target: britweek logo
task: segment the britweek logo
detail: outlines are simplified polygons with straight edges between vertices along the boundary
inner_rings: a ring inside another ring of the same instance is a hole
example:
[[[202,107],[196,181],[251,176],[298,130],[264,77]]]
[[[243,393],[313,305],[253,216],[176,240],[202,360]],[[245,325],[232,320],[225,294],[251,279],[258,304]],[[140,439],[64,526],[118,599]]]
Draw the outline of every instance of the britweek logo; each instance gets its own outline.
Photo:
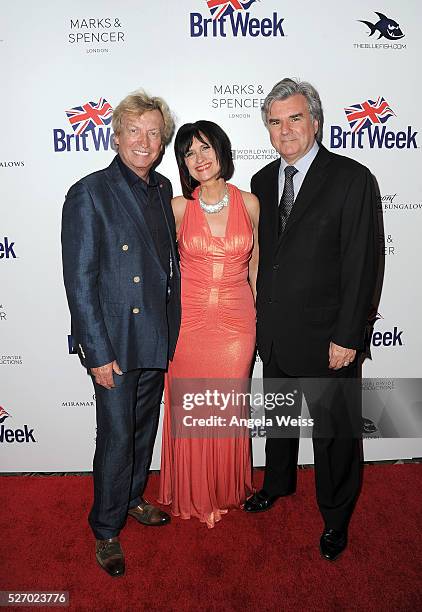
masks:
[[[379,97],[376,101],[369,99],[361,103],[354,104],[344,109],[350,129],[345,131],[341,126],[335,125],[331,126],[330,137],[330,145],[331,149],[346,148],[358,148],[363,149],[366,145],[370,148],[389,149],[409,149],[418,148],[416,137],[418,132],[413,130],[412,126],[407,126],[406,131],[396,131],[388,130],[384,124],[396,115],[384,97]]]
[[[106,151],[114,147],[114,138],[111,129],[111,123],[113,110],[111,106],[105,98],[100,98],[98,102],[87,102],[80,106],[76,106],[66,111],[66,115],[73,131],[72,133],[67,133],[62,129],[53,129],[54,152],[89,151],[93,148],[97,151],[103,150]]]
[[[16,254],[14,248],[15,243],[14,241],[10,241],[10,240],[7,236],[5,237],[4,237],[2,242],[0,242],[0,259],[16,259]]]
[[[10,417],[9,413],[1,406],[0,407],[0,424],[4,423],[5,420]]]
[[[211,17],[204,17],[200,12],[190,13],[190,36],[195,38],[200,37],[225,37],[229,34],[235,37],[275,37],[279,36],[284,37],[283,24],[284,18],[279,18],[277,12],[273,12],[271,17],[267,17],[262,19],[251,17],[248,10],[257,0],[232,0],[228,1],[220,0],[205,0],[210,13]]]
[[[399,330],[397,326],[394,326],[393,329],[389,329],[381,331],[372,331],[371,338],[371,345],[375,347],[402,347],[403,345],[402,334],[404,333],[403,330]],[[380,320],[384,320],[381,314],[377,312],[371,319],[370,322],[374,325]]]
[[[0,443],[35,443],[36,441],[33,433],[35,429],[31,428],[26,424],[21,428],[14,429],[6,427],[4,423],[8,417],[9,419],[11,416],[4,408],[0,406]]]

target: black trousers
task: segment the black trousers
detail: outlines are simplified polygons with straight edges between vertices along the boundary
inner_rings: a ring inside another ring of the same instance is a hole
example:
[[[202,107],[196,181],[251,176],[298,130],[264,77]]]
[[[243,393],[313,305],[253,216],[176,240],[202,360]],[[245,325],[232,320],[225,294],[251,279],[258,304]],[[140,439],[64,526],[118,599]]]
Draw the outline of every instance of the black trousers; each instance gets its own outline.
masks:
[[[97,427],[96,447],[93,464],[94,502],[89,517],[89,523],[97,539],[107,539],[117,536],[125,523],[128,509],[138,505],[145,487],[158,425],[164,381],[164,370],[138,369],[120,375],[113,374],[115,387],[109,390],[95,383]]]
[[[312,379],[292,377],[282,370],[273,347],[269,362],[263,365],[264,387],[265,393],[274,391],[275,379],[279,379],[279,391],[296,393],[295,407],[289,409],[289,414],[294,417],[300,415],[303,392],[311,415],[315,423],[313,430],[313,442],[316,492],[317,502],[326,527],[341,530],[346,530],[361,487],[361,471],[362,445],[360,433],[361,429],[361,398],[360,381],[357,377],[357,368],[356,359],[349,367],[327,373],[327,378]],[[289,495],[296,491],[299,437],[267,437],[266,446],[266,467],[263,488],[271,495]],[[346,381],[336,392],[336,384],[346,378],[355,380]]]

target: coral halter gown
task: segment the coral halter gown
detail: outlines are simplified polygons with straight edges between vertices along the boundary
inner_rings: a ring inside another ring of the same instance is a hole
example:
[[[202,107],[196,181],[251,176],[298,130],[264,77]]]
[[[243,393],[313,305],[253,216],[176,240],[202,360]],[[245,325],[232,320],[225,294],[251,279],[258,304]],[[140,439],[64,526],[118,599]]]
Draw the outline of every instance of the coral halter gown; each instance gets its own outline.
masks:
[[[240,508],[252,490],[250,440],[248,435],[233,435],[226,431],[217,436],[185,437],[174,436],[172,429],[172,413],[175,418],[171,398],[171,386],[174,379],[248,379],[255,347],[255,310],[252,292],[248,280],[248,265],[253,246],[253,234],[252,225],[240,192],[235,186],[228,184],[230,198],[225,237],[213,237],[205,214],[198,203],[198,187],[193,194],[194,200],[188,200],[178,236],[181,263],[182,295],[182,323],[177,347],[166,378],[159,503],[172,505],[172,514],[184,518],[196,517],[212,528],[230,508]]]

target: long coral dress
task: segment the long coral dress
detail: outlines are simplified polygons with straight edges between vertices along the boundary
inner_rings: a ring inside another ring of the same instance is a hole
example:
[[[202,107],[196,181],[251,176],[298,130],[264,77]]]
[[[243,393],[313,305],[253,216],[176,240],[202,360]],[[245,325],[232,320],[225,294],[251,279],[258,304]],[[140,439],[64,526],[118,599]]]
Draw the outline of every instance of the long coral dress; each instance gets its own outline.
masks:
[[[230,198],[225,237],[213,237],[205,214],[200,207],[197,188],[193,194],[194,200],[188,200],[178,236],[182,285],[182,323],[176,351],[166,377],[159,503],[171,504],[172,514],[184,518],[196,517],[212,528],[230,508],[240,508],[252,490],[250,441],[247,431],[244,435],[232,434],[226,428],[216,435],[183,437],[175,435],[172,426],[175,410],[171,397],[172,383],[177,379],[248,379],[255,347],[255,310],[252,292],[248,280],[248,266],[253,246],[253,228],[240,192],[235,186],[228,184]]]

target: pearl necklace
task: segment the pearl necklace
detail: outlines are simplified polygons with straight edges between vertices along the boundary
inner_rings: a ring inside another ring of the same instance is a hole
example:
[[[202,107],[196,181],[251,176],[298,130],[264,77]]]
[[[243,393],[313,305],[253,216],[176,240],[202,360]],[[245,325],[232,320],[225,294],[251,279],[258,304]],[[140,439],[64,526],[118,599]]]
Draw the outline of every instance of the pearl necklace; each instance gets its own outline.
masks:
[[[227,207],[229,203],[229,193],[226,184],[225,186],[225,193],[222,199],[218,202],[214,204],[208,204],[203,201],[201,197],[202,195],[202,187],[200,190],[198,196],[199,203],[201,208],[207,213],[213,214],[221,211],[223,207]]]

